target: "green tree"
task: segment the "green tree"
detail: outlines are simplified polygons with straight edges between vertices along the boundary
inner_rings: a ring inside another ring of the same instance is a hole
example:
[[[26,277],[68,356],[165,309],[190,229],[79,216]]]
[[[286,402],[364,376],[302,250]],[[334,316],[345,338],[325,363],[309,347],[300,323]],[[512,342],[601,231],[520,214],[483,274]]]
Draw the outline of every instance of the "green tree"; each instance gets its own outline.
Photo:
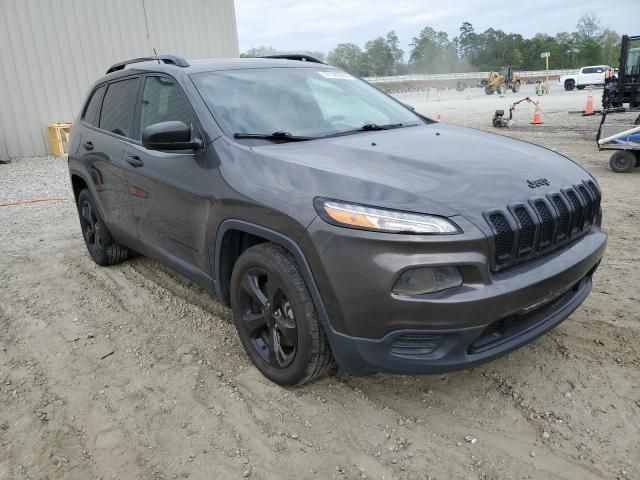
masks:
[[[363,66],[363,52],[357,45],[350,43],[340,43],[327,56],[328,63],[332,65],[343,69],[357,75],[364,75]]]
[[[456,50],[453,43],[448,39],[448,35],[444,32],[440,31],[436,31],[430,27],[423,28],[418,37],[414,37],[410,46],[412,47],[409,59],[409,64],[413,67],[414,71],[418,71],[426,73],[438,73],[454,71],[458,68],[458,58]]]
[[[378,37],[365,43],[365,49],[363,57],[363,70],[367,76],[382,76],[394,74],[395,60],[393,52],[383,37]]]
[[[395,31],[392,30],[387,34],[385,42],[389,48],[391,52],[392,56],[394,60],[394,73],[397,74],[402,73],[403,68],[404,64],[403,59],[404,51],[399,47],[400,41]]]
[[[602,43],[604,35],[600,20],[595,12],[589,11],[581,16],[576,26],[577,31],[575,35],[578,46],[578,59],[581,64],[597,64],[603,62],[603,52]]]

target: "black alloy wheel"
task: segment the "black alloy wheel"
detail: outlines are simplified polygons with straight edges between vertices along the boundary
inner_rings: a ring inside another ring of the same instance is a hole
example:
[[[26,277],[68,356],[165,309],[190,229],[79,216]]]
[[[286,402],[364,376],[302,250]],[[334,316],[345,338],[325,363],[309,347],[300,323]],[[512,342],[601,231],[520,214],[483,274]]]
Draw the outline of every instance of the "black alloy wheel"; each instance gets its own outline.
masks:
[[[263,375],[275,383],[288,386],[301,385],[318,378],[331,371],[335,365],[329,344],[319,320],[315,305],[297,262],[291,254],[281,246],[267,242],[248,247],[234,263],[230,284],[230,301],[233,311],[234,322],[244,349],[252,362]]]
[[[101,225],[94,209],[89,200],[85,198],[81,200],[80,209],[80,218],[81,228],[87,247],[94,258],[103,256],[103,233],[101,230]]]
[[[275,277],[264,269],[258,267],[254,267],[245,272],[241,282],[241,291],[238,296],[238,305],[240,320],[238,327],[243,329],[246,336],[255,350],[265,363],[275,368],[282,369],[288,367],[294,359],[298,349],[298,333],[293,308],[286,295],[282,286]]]

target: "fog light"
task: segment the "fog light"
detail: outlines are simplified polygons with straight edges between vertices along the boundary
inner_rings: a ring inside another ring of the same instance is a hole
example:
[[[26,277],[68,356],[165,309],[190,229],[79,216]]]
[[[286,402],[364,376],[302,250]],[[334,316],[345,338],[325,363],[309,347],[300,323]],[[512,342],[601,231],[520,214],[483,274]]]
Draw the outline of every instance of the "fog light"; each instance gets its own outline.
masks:
[[[416,295],[436,292],[458,286],[462,284],[462,278],[458,268],[454,266],[443,266],[439,267],[433,267],[417,268],[409,270],[403,273],[396,283],[393,289],[393,293],[401,295]]]

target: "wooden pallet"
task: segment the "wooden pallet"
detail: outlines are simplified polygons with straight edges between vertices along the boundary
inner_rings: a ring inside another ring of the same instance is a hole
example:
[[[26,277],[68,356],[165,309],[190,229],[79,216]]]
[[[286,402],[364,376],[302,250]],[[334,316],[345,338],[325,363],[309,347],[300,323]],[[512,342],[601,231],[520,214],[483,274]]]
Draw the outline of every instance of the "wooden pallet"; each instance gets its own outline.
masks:
[[[49,140],[53,155],[60,157],[66,157],[68,154],[68,150],[64,147],[68,148],[69,136],[71,127],[71,123],[56,123],[48,125]]]

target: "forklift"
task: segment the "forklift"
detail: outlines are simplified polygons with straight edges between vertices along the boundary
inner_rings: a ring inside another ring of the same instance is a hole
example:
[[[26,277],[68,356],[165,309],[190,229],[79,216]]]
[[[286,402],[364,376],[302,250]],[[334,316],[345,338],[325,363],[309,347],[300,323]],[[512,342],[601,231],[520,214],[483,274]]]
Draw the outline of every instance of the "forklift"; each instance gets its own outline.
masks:
[[[623,35],[621,43],[621,55],[619,61],[620,63],[617,75],[608,75],[605,79],[605,85],[602,99],[603,109],[608,110],[615,108],[622,108],[625,104],[629,104],[629,109],[640,109],[640,35],[634,36]],[[634,48],[632,48],[632,42],[634,42]]]
[[[612,70],[606,74],[602,101],[603,107],[602,118],[596,139],[599,150],[613,150],[610,160],[610,169],[617,173],[628,173],[640,166],[640,36],[631,36],[623,35],[621,45],[620,65],[616,76]]]

